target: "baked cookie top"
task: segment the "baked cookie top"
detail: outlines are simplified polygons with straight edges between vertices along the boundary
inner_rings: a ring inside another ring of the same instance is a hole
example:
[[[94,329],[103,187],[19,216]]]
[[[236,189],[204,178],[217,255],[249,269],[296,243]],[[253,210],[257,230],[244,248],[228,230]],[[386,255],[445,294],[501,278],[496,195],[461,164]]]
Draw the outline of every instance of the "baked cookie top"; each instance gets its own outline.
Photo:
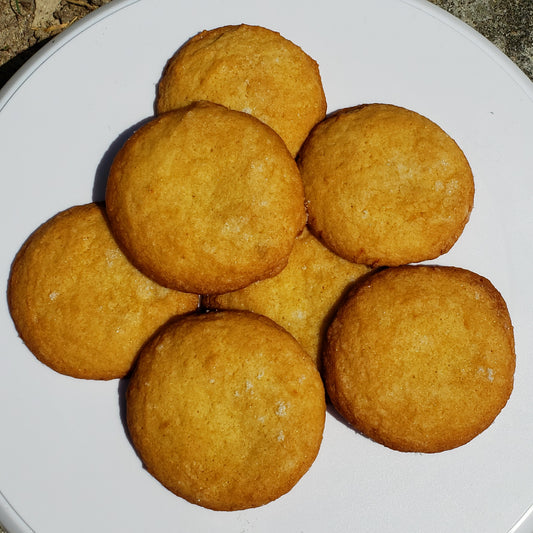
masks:
[[[437,125],[416,112],[388,104],[369,104],[342,110],[327,118],[314,128],[299,154],[299,164],[304,184],[310,227],[332,250],[349,260],[374,266],[394,266],[436,258],[450,249],[461,234],[472,210],[474,194],[474,181],[468,161],[455,141]]]
[[[78,378],[97,379],[110,379],[122,377],[127,374],[140,348],[153,331],[175,315],[196,310],[199,298],[195,295],[182,293],[161,287],[134,268],[120,250],[109,231],[103,207],[93,204],[72,207],[58,214],[43,224],[27,239],[14,260],[8,284],[8,300],[10,312],[21,338],[38,359],[58,372]]]
[[[349,262],[330,251],[305,228],[301,235],[297,238],[286,268],[273,278],[259,281],[240,290],[216,296],[207,296],[202,299],[203,304],[210,308],[248,310],[267,316],[289,331],[299,342],[320,368],[321,351],[326,329],[339,302],[346,291],[359,278],[370,271],[369,267]]]
[[[169,324],[158,333],[142,351],[127,391],[127,423],[133,443],[149,472],[172,492],[195,504],[217,510],[233,510],[261,506],[288,492],[308,470],[319,451],[325,419],[325,399],[322,381],[311,359],[287,332],[265,317],[237,310],[188,316]]]
[[[302,230],[306,218],[301,178],[296,164],[278,135],[269,127],[250,115],[207,102],[200,102],[154,118],[133,134],[116,156],[110,172],[106,193],[106,204],[112,230],[130,259],[143,272],[165,286],[193,293],[220,293],[241,288],[252,282],[277,274],[286,264],[295,238]]]
[[[317,63],[299,47],[278,33],[259,26],[244,25],[226,26],[199,33],[184,44],[168,62],[159,84],[156,105],[157,111],[161,113],[200,100],[209,100],[235,110],[250,113],[273,128],[284,140],[291,153],[294,157],[312,127],[326,115],[326,101]]]
[[[325,383],[331,400],[341,415],[359,431],[380,443],[401,451],[438,452],[465,444],[489,426],[506,403],[512,391],[515,362],[513,329],[505,303],[501,295],[487,279],[470,271],[452,267],[403,266],[384,270],[371,275],[356,288],[340,309],[328,332],[328,341],[325,353]]]

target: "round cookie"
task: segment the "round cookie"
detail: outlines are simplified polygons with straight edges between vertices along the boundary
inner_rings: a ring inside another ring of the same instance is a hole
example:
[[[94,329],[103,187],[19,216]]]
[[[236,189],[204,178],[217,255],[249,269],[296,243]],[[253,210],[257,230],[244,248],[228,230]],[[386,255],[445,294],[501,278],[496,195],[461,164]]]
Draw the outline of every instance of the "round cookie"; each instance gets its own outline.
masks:
[[[184,44],[168,62],[159,84],[156,106],[159,113],[171,110],[199,100],[209,100],[238,111],[250,113],[273,128],[284,140],[291,154],[295,156],[312,127],[326,115],[326,101],[317,63],[299,47],[276,32],[257,26],[243,25],[227,26],[201,32]]]
[[[270,128],[250,115],[207,102],[200,102],[156,117],[133,134],[116,156],[111,168],[106,193],[107,210],[113,232],[132,262],[143,272],[165,286],[192,293],[220,293],[238,289],[258,280],[277,274],[286,264],[296,236],[301,232],[306,219],[301,178],[296,164],[278,135]]]
[[[383,270],[370,276],[356,288],[341,308],[329,329],[325,354],[325,383],[331,401],[342,416],[359,431],[378,442],[396,450],[432,453],[454,448],[465,444],[489,426],[505,405],[512,391],[515,365],[513,329],[504,299],[488,280],[470,271],[452,267],[404,266]]]
[[[323,245],[305,228],[301,235],[297,238],[286,268],[273,278],[259,281],[240,290],[220,295],[207,296],[202,299],[202,304],[209,308],[249,310],[267,316],[290,332],[320,367],[321,352],[325,330],[338,303],[349,287],[358,279],[370,270],[367,266],[355,264],[345,260],[332,252]]]
[[[227,511],[255,507],[265,504],[288,492],[309,469],[320,448],[325,418],[325,395],[321,378],[312,361],[290,334],[265,317],[248,312],[225,311],[185,317],[167,325],[146,346],[141,353],[127,391],[127,423],[133,443],[148,471],[171,491],[191,502],[210,509]]]
[[[416,112],[388,104],[369,104],[342,110],[324,120],[314,128],[299,154],[299,165],[304,183],[310,228],[335,252],[349,260],[374,266],[394,266],[436,258],[450,249],[463,231],[473,206],[474,190],[473,176],[468,162],[458,145],[437,125]]]
[[[13,320],[21,338],[38,359],[58,372],[78,378],[95,379],[107,379],[120,378],[127,374],[140,348],[153,331],[175,315],[196,310],[199,298],[195,295],[182,293],[161,287],[135,269],[120,251],[109,230],[103,208],[95,203],[71,208],[58,214],[39,227],[24,243],[13,262],[8,285],[8,303]]]

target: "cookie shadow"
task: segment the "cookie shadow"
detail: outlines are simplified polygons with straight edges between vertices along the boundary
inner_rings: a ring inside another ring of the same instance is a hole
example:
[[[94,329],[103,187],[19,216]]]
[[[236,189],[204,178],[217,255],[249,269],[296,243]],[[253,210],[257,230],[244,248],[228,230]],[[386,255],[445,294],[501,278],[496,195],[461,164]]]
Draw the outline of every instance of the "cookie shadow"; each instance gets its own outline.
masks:
[[[127,418],[127,392],[130,380],[131,372],[126,377],[119,379],[117,389],[120,421],[126,438],[129,444],[140,462],[142,469],[147,470],[143,460],[134,444],[128,427]]]
[[[125,377],[118,380],[118,389],[117,387],[119,410],[119,414],[121,422],[125,434],[131,446],[134,446],[128,429],[126,413],[127,412],[126,401],[126,395],[130,379],[129,375]]]
[[[378,443],[368,436],[363,433],[352,425],[338,412],[329,399],[328,398],[326,406],[326,411],[327,415],[331,417],[343,425],[350,430],[353,434],[372,442],[378,445]]]
[[[365,284],[370,276],[374,275],[378,271],[384,268],[376,268],[368,271],[346,286],[321,322],[319,329],[319,351],[317,361],[317,367],[324,381],[324,355],[326,348],[328,330],[339,310],[352,293],[356,291],[358,287]]]
[[[199,313],[199,309],[188,313],[178,314],[171,317],[154,331],[146,340],[138,351],[130,370],[124,377],[118,380],[117,393],[120,420],[125,436],[141,462],[144,469],[147,469],[134,443],[129,430],[127,416],[127,393],[130,381],[137,368],[142,353],[147,346],[166,328],[171,324],[188,316]]]
[[[328,330],[339,310],[348,299],[356,292],[358,288],[367,283],[369,278],[387,267],[380,267],[371,269],[349,284],[345,288],[322,322],[320,329],[320,346],[319,357],[317,361],[317,366],[325,387],[326,401],[326,410],[327,414],[349,429],[355,434],[371,441],[372,439],[360,431],[347,421],[337,410],[333,404],[329,396],[326,385],[324,363],[324,355],[327,343],[327,336]]]
[[[129,138],[141,127],[154,118],[151,116],[143,119],[128,128],[118,135],[105,152],[100,161],[97,167],[93,184],[92,197],[93,202],[101,202],[105,201],[105,195],[109,173],[113,162],[117,154]]]

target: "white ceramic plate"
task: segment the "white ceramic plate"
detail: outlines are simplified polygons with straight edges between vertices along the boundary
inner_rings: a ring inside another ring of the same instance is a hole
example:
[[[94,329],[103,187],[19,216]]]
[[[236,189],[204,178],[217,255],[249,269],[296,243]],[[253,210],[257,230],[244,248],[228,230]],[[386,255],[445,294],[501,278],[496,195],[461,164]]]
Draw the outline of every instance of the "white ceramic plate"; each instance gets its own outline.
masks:
[[[113,154],[135,124],[152,115],[156,84],[167,59],[185,40],[202,29],[242,22],[267,26],[297,43],[319,62],[330,110],[366,102],[388,102],[411,108],[433,119],[457,140],[471,162],[477,184],[475,208],[467,228],[455,247],[437,262],[469,268],[491,279],[507,300],[516,331],[517,361],[515,389],[507,406],[489,429],[464,447],[435,455],[405,454],[392,451],[355,433],[329,412],[322,447],[314,466],[289,494],[260,509],[220,514],[189,504],[164,489],[142,467],[127,438],[121,416],[124,383],[114,381],[102,383],[65,378],[40,364],[17,338],[3,297],[1,306],[0,411],[0,520],[12,533],[157,532],[410,532],[513,532],[533,530],[528,509],[533,502],[533,286],[529,272],[532,261],[533,195],[533,85],[511,62],[475,32],[434,6],[418,0],[329,0],[327,4],[281,0],[256,3],[245,0],[178,2],[171,0],[117,0],[72,27],[30,61],[0,94],[1,250],[1,284],[6,287],[11,259],[30,232],[53,214],[72,205],[102,198],[106,172]]]

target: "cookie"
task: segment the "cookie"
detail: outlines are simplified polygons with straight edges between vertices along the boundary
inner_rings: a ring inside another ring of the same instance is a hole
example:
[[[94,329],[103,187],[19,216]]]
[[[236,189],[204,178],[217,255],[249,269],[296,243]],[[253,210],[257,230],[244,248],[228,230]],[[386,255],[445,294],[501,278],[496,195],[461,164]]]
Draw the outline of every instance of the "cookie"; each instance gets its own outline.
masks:
[[[513,329],[506,305],[501,295],[487,279],[470,271],[453,267],[409,266],[386,269],[371,275],[356,288],[340,309],[328,331],[325,359],[325,383],[331,401],[340,414],[359,431],[378,442],[396,450],[432,453],[451,449],[465,444],[489,427],[505,405],[512,391],[515,362]]]
[[[273,128],[283,139],[292,155],[296,154],[312,127],[326,115],[326,101],[317,63],[299,47],[276,32],[261,27],[241,24],[237,26],[226,26],[199,33],[183,45],[169,61],[159,82],[156,106],[159,113],[180,107],[199,100],[206,100],[221,104],[235,110],[250,113]]]
[[[22,340],[40,361],[60,373],[78,378],[95,379],[107,379],[120,378],[127,374],[140,348],[159,326],[175,315],[197,310],[199,297],[195,295],[182,293],[161,287],[135,269],[120,250],[109,231],[103,208],[95,203],[66,209],[43,224],[26,240],[13,262],[8,285],[8,300],[10,312]]]
[[[325,418],[325,398],[322,381],[312,361],[290,334],[265,317],[248,312],[225,311],[214,313],[192,315],[172,322],[160,331],[142,350],[126,394],[127,423],[133,443],[147,470],[169,490],[188,501],[210,509],[227,511],[261,506],[287,493],[310,468],[320,448]]]
[[[342,296],[354,282],[370,270],[367,266],[354,264],[336,255],[319,242],[308,230],[304,229],[303,233],[297,238],[286,268],[275,277],[260,281],[240,290],[216,296],[209,296],[202,298],[202,304],[209,308],[249,310],[267,316],[283,327],[295,337],[320,368],[321,351],[325,330]]]
[[[301,178],[296,163],[277,134],[269,127],[250,115],[207,102],[200,102],[156,117],[133,134],[116,156],[111,168],[106,193],[106,205],[113,233],[132,262],[144,273],[162,285],[182,291],[197,293],[220,293],[238,289],[258,280],[275,275],[286,265],[296,237],[302,230],[306,218]]]
[[[448,251],[460,236],[468,220],[473,206],[474,184],[472,172],[465,155],[453,139],[437,125],[425,117],[413,111],[389,104],[369,104],[342,110],[324,120],[314,128],[302,149],[298,159],[304,185],[310,226],[329,248],[348,260],[375,266],[396,266],[435,258]]]

